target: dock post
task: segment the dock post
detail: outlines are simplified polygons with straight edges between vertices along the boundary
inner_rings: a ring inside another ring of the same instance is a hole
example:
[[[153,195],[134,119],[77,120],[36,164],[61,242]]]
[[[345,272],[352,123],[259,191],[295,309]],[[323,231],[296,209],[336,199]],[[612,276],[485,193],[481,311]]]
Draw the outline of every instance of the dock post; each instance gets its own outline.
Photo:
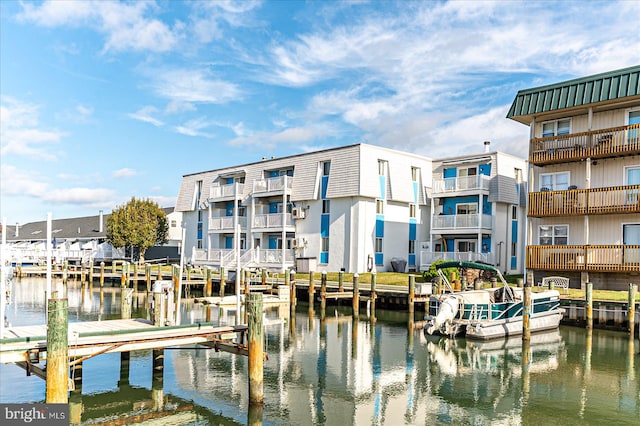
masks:
[[[524,285],[523,292],[523,328],[522,341],[530,341],[531,337],[531,333],[530,322],[532,307],[532,297],[531,293],[532,287],[531,283],[528,279],[527,282],[522,284]]]
[[[121,288],[124,288],[126,285],[126,278],[125,274],[126,268],[126,264],[127,263],[123,262],[121,268]]]
[[[523,278],[517,278],[516,281],[518,288],[524,288],[525,286],[525,282]]]
[[[93,274],[94,264],[92,260],[89,262],[88,271],[88,277],[89,287],[92,287],[93,285]]]
[[[68,300],[65,298],[52,298],[47,301],[48,305],[47,328],[47,355],[46,378],[46,403],[57,403],[68,404],[68,399],[69,386],[68,379],[69,366],[68,357]]]
[[[548,284],[548,289],[550,290],[554,290],[555,288],[555,282],[552,280],[550,280]]]
[[[63,285],[65,285],[66,286],[68,282],[69,266],[68,262],[66,259],[63,264]]]
[[[291,292],[290,303],[292,303],[294,312],[295,312],[295,305],[297,302],[297,295],[295,278],[296,274],[295,271],[291,271],[290,283],[291,287]]]
[[[635,299],[637,290],[637,286],[629,282],[628,306],[628,319],[629,327],[628,327],[632,342],[635,334]]]
[[[249,405],[259,404],[263,404],[264,400],[263,385],[264,340],[263,331],[263,302],[262,293],[252,293],[248,295],[246,309],[249,313],[248,320],[248,347],[249,381]]]
[[[313,308],[314,300],[315,287],[314,276],[314,271],[310,271],[309,274],[309,284],[308,288],[309,300],[309,305]]]
[[[205,266],[205,277],[206,281],[205,292],[205,297],[211,297],[212,295],[212,269],[207,266]]]
[[[151,292],[151,265],[149,264],[145,264],[145,277],[146,283],[147,293]]]
[[[225,286],[226,282],[225,273],[224,267],[221,267],[220,270],[220,297],[224,297],[225,293]]]
[[[84,285],[86,276],[84,264],[81,261],[80,266],[81,271],[80,276],[81,280],[81,284]]]
[[[187,281],[189,281],[191,280],[192,266],[189,264],[188,263],[186,267]]]
[[[162,280],[162,265],[159,263],[158,262],[157,269],[157,280]]]
[[[414,311],[415,289],[415,276],[411,273],[408,278],[408,312],[411,318],[413,317]]]
[[[343,292],[344,290],[344,272],[342,271],[340,271],[338,275],[338,290],[339,292]]]
[[[593,286],[591,282],[585,283],[586,291],[586,326],[589,330],[593,328],[593,301],[592,292]]]
[[[321,312],[320,310],[321,321],[324,321],[325,317],[326,303],[326,293],[327,277],[327,273],[326,271],[322,271],[321,280],[321,289],[320,293],[321,301]]]
[[[376,291],[377,279],[377,275],[375,271],[371,271],[371,283],[370,302],[370,307],[371,317],[374,322],[375,320],[375,308],[377,295]]]
[[[266,285],[267,279],[267,270],[264,268],[262,268],[261,273],[261,285],[264,286]]]
[[[131,317],[132,304],[128,297],[128,288],[124,287],[122,287],[120,293],[121,291],[121,318],[124,319],[130,319]]]
[[[357,318],[359,315],[359,276],[356,272],[353,275],[353,314],[354,318]]]
[[[139,266],[137,262],[133,263],[133,272],[132,281],[133,287],[137,292],[138,286],[138,268]]]
[[[495,277],[491,277],[490,280],[491,288],[496,288],[497,286],[497,278]]]
[[[245,269],[241,269],[242,273],[241,277],[244,284],[244,294],[247,295],[250,293],[250,282],[249,271]]]
[[[291,274],[290,276],[291,271],[292,270],[288,269],[284,272],[284,284],[290,292],[291,286],[290,288],[291,280],[290,281]],[[291,302],[291,293],[288,295],[290,296],[289,299]]]

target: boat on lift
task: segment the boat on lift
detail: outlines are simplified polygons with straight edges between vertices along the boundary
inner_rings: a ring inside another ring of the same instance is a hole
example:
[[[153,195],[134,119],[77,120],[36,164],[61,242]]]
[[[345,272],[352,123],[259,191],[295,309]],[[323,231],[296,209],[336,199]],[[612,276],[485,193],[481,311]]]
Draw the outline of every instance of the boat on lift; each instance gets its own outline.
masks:
[[[464,335],[469,338],[485,340],[523,334],[523,289],[509,286],[500,271],[492,265],[477,262],[461,261],[437,263],[436,268],[441,281],[438,294],[432,294],[429,300],[428,313],[425,317],[426,322],[425,333],[432,334],[436,333],[452,337],[459,335]],[[532,292],[532,305],[530,313],[530,331],[534,332],[558,328],[565,309],[560,307],[560,296],[558,290],[546,290],[541,292]],[[448,268],[475,269],[494,275],[502,283],[502,287],[454,291],[443,270]]]

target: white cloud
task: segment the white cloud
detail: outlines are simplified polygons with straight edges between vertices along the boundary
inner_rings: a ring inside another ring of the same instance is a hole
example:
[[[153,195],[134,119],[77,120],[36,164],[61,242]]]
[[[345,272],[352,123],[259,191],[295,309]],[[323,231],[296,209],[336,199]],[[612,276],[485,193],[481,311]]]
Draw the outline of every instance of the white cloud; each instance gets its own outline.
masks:
[[[114,170],[112,173],[112,177],[116,179],[127,178],[136,176],[138,173],[136,170],[128,168],[121,168],[123,169]]]
[[[152,116],[158,112],[157,108],[150,106],[146,106],[137,111],[133,113],[128,114],[129,117],[137,120],[149,123],[157,127],[163,126],[164,123],[158,119],[157,119]]]
[[[272,148],[284,144],[288,144],[296,147],[300,144],[308,143],[320,139],[333,136],[333,131],[328,125],[316,125],[307,127],[294,127],[275,132],[246,132],[246,136],[236,137],[227,143],[232,146],[256,146],[262,148]]]
[[[150,84],[156,94],[173,102],[183,103],[222,104],[239,98],[241,94],[240,90],[235,84],[213,77],[209,71],[200,69],[173,69],[171,70],[161,71],[155,70],[149,73],[152,80]]]
[[[0,154],[4,157],[8,155],[16,155],[29,156],[35,159],[51,161],[55,160],[59,151],[54,148],[65,135],[62,131],[42,129],[39,120],[39,106],[22,102],[10,97],[2,96],[0,103]]]

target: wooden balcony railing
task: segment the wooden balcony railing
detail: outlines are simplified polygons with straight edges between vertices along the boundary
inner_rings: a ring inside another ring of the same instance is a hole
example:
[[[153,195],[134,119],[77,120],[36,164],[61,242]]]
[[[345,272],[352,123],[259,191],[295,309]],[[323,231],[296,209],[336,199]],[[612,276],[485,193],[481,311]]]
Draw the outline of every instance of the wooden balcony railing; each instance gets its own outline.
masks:
[[[552,246],[542,245],[528,246],[526,260],[527,269],[534,270],[563,271],[619,272],[640,272],[640,245],[558,245]]]
[[[528,216],[533,217],[544,217],[606,214],[621,213],[640,213],[640,203],[639,199],[640,185],[623,186],[556,191],[532,192],[528,194]]]
[[[588,158],[592,159],[640,154],[640,124],[624,126],[593,131],[531,139],[529,160],[531,164],[540,165],[577,161]]]

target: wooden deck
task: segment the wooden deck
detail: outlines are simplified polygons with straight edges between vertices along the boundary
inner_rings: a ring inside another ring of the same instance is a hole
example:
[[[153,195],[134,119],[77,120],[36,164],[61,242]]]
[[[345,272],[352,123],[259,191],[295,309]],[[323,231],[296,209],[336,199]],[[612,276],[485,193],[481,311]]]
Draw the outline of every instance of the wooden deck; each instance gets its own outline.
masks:
[[[176,326],[154,327],[150,321],[142,319],[116,320],[69,323],[69,358],[88,358],[105,353],[124,352],[147,349],[161,349],[165,347],[205,343],[217,345],[216,349],[246,355],[246,346],[232,343],[227,339],[231,334],[247,332],[247,325],[225,326],[215,326],[211,323],[200,323]],[[18,363],[28,361],[28,353],[38,352],[40,360],[46,359],[47,338],[46,333],[46,325],[14,327],[5,330],[6,336],[0,342],[0,363]]]

